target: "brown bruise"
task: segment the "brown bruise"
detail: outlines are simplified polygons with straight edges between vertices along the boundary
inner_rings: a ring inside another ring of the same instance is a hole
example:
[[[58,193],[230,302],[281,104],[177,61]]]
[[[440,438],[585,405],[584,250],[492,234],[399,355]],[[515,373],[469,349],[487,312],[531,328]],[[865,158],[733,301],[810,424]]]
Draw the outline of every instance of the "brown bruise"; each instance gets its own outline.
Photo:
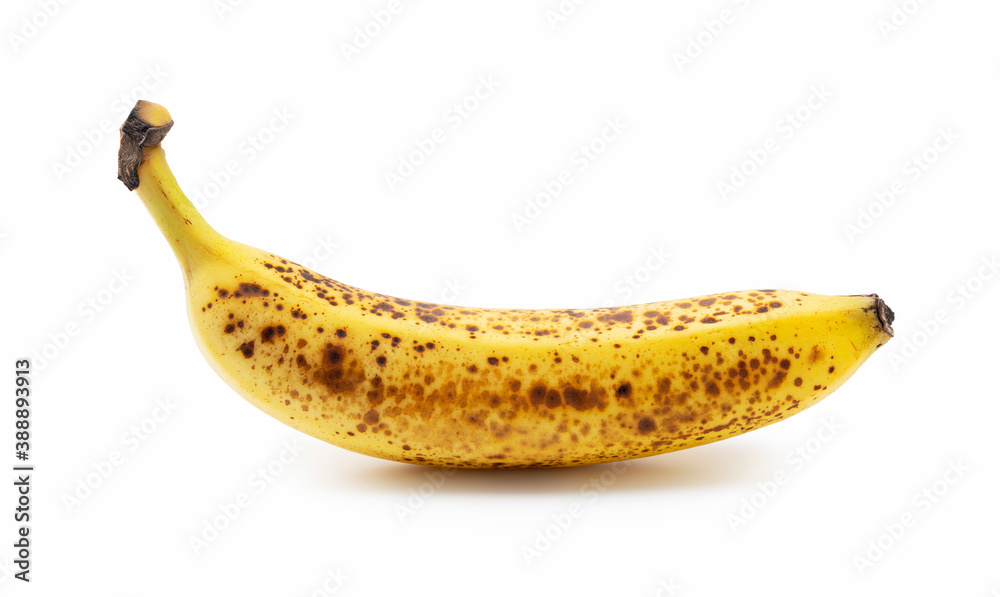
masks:
[[[826,346],[781,336],[766,325],[795,299],[791,293],[769,290],[719,294],[697,299],[587,310],[486,310],[410,301],[356,289],[272,256],[264,264],[270,277],[217,285],[202,312],[220,318],[220,340],[250,367],[263,369],[277,417],[312,431],[321,422],[325,440],[364,453],[415,463],[462,467],[547,467],[620,460],[711,442],[769,424],[813,403],[832,383]],[[656,342],[685,337],[690,351],[665,355]],[[747,322],[760,326],[752,334],[736,335],[728,324]],[[340,309],[350,309],[346,324],[337,324]],[[613,352],[609,355],[607,334],[614,334]]]

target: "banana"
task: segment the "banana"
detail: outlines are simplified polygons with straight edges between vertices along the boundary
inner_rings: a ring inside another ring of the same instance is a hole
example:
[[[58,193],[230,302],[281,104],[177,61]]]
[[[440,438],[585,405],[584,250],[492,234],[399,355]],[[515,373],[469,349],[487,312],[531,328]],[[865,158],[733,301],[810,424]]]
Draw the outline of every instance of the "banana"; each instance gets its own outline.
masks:
[[[160,144],[173,122],[165,108],[140,100],[122,126],[118,177],[139,195],[174,250],[184,273],[190,324],[200,350],[218,374],[251,404],[291,427],[347,450],[391,460],[435,466],[481,468],[574,466],[644,457],[714,442],[774,423],[812,406],[842,384],[892,333],[893,314],[877,295],[831,296],[773,289],[730,292],[633,306],[576,310],[482,309],[434,304],[382,295],[343,284],[281,257],[226,239],[210,227],[179,188]]]

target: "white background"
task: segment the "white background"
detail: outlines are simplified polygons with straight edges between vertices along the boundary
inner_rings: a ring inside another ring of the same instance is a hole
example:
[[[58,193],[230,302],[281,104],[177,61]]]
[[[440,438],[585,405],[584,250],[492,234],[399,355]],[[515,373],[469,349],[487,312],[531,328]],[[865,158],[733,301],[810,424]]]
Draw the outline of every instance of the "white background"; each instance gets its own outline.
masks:
[[[878,595],[1000,595],[1000,502],[997,376],[1000,276],[984,264],[1000,257],[997,179],[1000,90],[1000,6],[991,1],[868,1],[564,2],[562,22],[557,1],[349,3],[291,2],[70,2],[11,0],[3,11],[3,211],[0,221],[4,401],[1,406],[0,592],[4,595],[361,595]],[[313,266],[346,283],[398,296],[479,306],[574,307],[635,303],[746,288],[777,287],[832,294],[879,293],[897,313],[896,334],[839,392],[787,422],[720,443],[636,462],[561,470],[440,473],[354,454],[286,429],[238,397],[202,361],[187,326],[181,276],[172,254],[140,202],[115,179],[118,125],[139,96],[164,104],[176,122],[164,148],[187,194],[206,197],[205,216],[222,234]],[[13,362],[33,354],[32,583],[13,578]],[[441,141],[399,185],[385,180],[439,127]],[[541,209],[527,208],[565,169],[573,181]],[[202,550],[191,546],[215,520],[226,527]],[[596,141],[610,119],[626,128],[610,141]],[[234,521],[220,518],[243,493],[247,498]],[[594,159],[580,160],[580,147],[594,144]]]

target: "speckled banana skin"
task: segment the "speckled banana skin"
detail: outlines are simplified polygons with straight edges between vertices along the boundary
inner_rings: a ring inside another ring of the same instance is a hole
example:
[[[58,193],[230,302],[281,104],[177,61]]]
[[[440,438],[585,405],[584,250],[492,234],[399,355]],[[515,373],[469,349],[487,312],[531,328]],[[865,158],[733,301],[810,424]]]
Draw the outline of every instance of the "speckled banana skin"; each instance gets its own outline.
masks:
[[[386,459],[439,466],[482,468],[574,466],[648,456],[713,442],[768,425],[810,407],[841,385],[891,334],[892,313],[877,296],[828,296],[781,290],[740,291],[626,307],[577,310],[501,310],[446,306],[385,296],[342,284],[281,257],[225,239],[209,227],[178,188],[159,145],[163,135],[149,135],[156,143],[137,143],[141,150],[137,190],[177,254],[185,274],[190,320],[198,346],[219,375],[251,403],[289,426],[345,449]],[[155,131],[173,124],[161,106],[140,102],[129,118]]]

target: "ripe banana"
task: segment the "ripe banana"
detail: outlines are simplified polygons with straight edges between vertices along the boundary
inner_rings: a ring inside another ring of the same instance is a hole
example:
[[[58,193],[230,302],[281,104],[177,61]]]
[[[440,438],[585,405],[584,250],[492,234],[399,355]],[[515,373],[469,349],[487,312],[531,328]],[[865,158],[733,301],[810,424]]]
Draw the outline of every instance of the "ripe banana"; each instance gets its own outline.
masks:
[[[557,310],[481,309],[433,304],[381,295],[340,283],[279,256],[228,240],[212,229],[183,194],[166,162],[160,143],[173,123],[165,108],[140,100],[122,127],[118,177],[140,196],[173,249],[183,269],[190,322],[199,348],[220,376],[252,404],[285,424],[345,449],[386,459],[430,465],[479,468],[574,466],[649,456],[717,441],[773,423],[810,407],[841,385],[892,333],[893,312],[876,296],[829,296],[782,290],[740,291],[626,307]]]

